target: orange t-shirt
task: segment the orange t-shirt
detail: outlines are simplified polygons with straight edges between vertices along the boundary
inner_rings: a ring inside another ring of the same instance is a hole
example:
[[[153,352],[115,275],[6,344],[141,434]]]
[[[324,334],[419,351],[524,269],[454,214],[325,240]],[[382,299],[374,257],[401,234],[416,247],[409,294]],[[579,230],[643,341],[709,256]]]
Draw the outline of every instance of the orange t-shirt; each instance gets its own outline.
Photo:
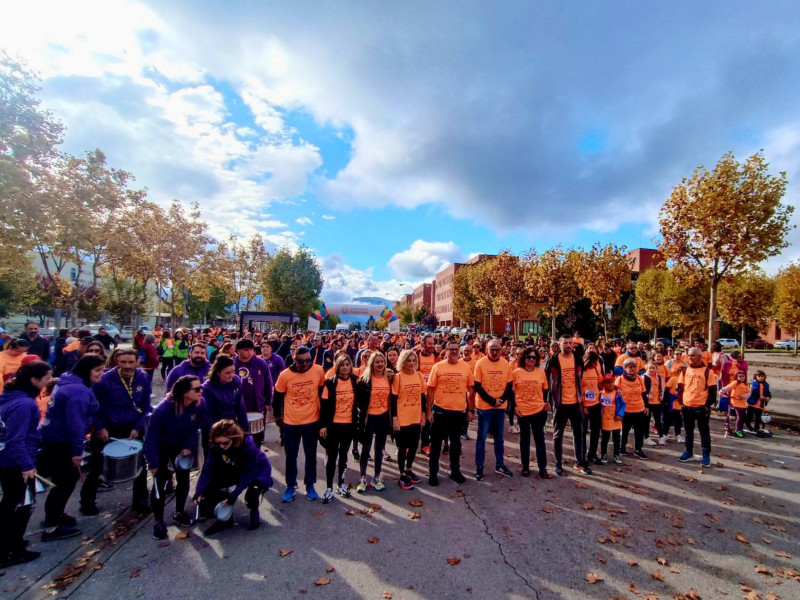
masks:
[[[748,405],[747,400],[751,392],[750,384],[737,381],[730,385],[731,389],[729,390],[731,402],[734,408],[741,409],[746,409]]]
[[[426,392],[427,386],[423,375],[417,371],[412,375],[401,372],[394,376],[392,384],[392,393],[397,396],[397,415],[400,427],[420,424],[422,416],[422,404],[421,395]]]
[[[535,414],[546,409],[547,406],[544,401],[544,390],[548,389],[548,383],[545,375],[542,369],[536,368],[531,371],[521,368],[517,368],[512,373],[512,377],[515,395],[516,407],[519,412],[522,416],[527,416]]]
[[[650,391],[648,394],[648,405],[660,405],[663,392],[663,384],[664,380],[656,376],[656,378],[650,377],[651,383]]]
[[[658,375],[662,376],[662,381],[665,382],[669,379],[670,374],[669,370],[666,366],[666,364],[660,364],[662,365],[657,365],[657,369]]]
[[[581,380],[582,396],[583,406],[587,407],[596,405],[600,402],[598,398],[599,392],[599,384],[602,374],[599,364],[595,363],[592,367],[584,370]]]
[[[421,352],[417,353],[419,365],[419,372],[425,377],[426,381],[428,380],[433,367],[437,362],[435,353],[431,353],[430,355],[426,356]]]
[[[616,391],[612,393],[599,392],[599,401],[602,407],[602,412],[601,429],[605,431],[610,431],[622,429],[622,420],[615,420],[616,402]]]
[[[332,367],[328,369],[328,370],[325,374],[325,378],[328,379],[329,379],[335,375],[335,369],[336,368]]]
[[[559,353],[558,358],[561,369],[561,384],[562,388],[561,403],[566,405],[573,404],[577,404],[578,400],[577,395],[577,382],[575,370],[575,357],[571,354],[566,360],[563,354]]]
[[[496,361],[491,361],[488,357],[484,357],[477,362],[474,368],[474,381],[479,382],[487,393],[494,398],[500,398],[505,390],[507,383],[512,381],[512,370],[507,360],[501,357]],[[495,406],[490,405],[478,396],[476,399],[477,408],[483,410],[496,408],[505,410],[506,404],[505,400],[502,404]]]
[[[325,378],[323,368],[319,365],[313,365],[310,369],[302,374],[287,368],[280,373],[274,389],[278,392],[285,393],[283,416],[284,422],[289,425],[303,425],[318,421],[320,416],[319,387],[323,385]]]
[[[633,381],[627,379],[623,374],[616,378],[615,383],[626,403],[626,413],[634,413],[643,412],[645,408],[644,400],[642,394],[646,392],[643,378],[636,374]]]
[[[688,366],[689,363],[683,358],[675,358],[668,361],[668,368],[671,375],[678,375],[678,370],[681,364],[684,364]]]
[[[467,395],[469,390],[474,384],[474,378],[472,370],[468,365],[460,361],[454,364],[447,361],[435,363],[427,381],[428,387],[434,389],[434,404],[444,410],[463,411],[467,410]]]
[[[22,360],[28,355],[24,353],[18,356],[13,356],[3,350],[0,354],[0,392],[2,392],[5,384],[14,376],[19,369],[22,363]]]
[[[702,359],[703,363],[707,366],[713,366],[713,356],[711,352],[705,349],[702,353]]]
[[[385,413],[389,410],[389,404],[390,386],[388,378],[384,376],[379,378],[375,377],[371,377],[371,394],[369,402],[368,411],[368,415],[381,415]]]
[[[352,424],[352,415],[355,398],[353,383],[349,377],[345,379],[337,379],[336,388],[336,402],[333,422],[340,424]],[[329,396],[328,386],[323,387],[322,395],[322,399],[328,400]]]
[[[467,361],[462,358],[461,357],[460,361],[468,365],[473,371],[473,375],[474,373],[475,367],[477,363],[477,361],[474,357],[469,361]]]
[[[637,373],[645,369],[645,364],[640,356],[629,356],[624,353],[619,356],[615,362],[615,367],[622,367],[625,360],[631,358],[636,361],[636,365]]]
[[[696,368],[689,366],[685,372],[680,376],[679,383],[683,385],[683,404],[690,407],[703,407],[708,399],[708,387],[717,386],[716,377],[712,369],[708,368],[708,372],[706,377],[706,366],[701,366]]]

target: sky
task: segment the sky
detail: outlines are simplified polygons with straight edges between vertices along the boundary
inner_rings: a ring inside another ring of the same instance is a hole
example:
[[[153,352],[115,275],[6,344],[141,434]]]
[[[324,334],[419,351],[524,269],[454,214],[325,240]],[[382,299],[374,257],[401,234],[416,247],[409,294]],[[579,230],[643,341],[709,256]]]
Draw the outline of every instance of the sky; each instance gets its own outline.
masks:
[[[413,2],[405,3],[313,2],[212,2],[203,0],[28,2],[7,5],[0,23],[0,46],[41,74],[41,103],[68,127],[62,149],[77,155],[100,147],[112,167],[128,170],[156,203],[197,202],[215,237],[263,235],[269,248],[306,245],[317,255],[325,281],[323,300],[340,303],[362,295],[395,299],[448,265],[479,253],[542,251],[555,245],[589,247],[595,242],[654,248],[658,233],[658,211],[673,187],[700,165],[710,168],[729,150],[741,160],[762,149],[773,173],[787,171],[790,183],[784,202],[797,205],[800,152],[800,5],[794,1],[749,2]],[[800,230],[793,230],[788,249],[764,266],[771,273],[800,255]]]

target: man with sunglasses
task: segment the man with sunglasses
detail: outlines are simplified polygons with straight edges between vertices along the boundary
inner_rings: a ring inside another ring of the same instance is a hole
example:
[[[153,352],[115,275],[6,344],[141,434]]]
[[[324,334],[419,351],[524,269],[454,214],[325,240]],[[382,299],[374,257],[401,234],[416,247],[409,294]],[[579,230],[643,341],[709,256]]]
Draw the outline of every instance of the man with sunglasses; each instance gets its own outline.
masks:
[[[496,465],[495,472],[505,477],[514,476],[504,463],[504,435],[505,413],[507,402],[513,393],[512,372],[509,362],[501,355],[502,349],[500,342],[495,339],[487,343],[487,356],[476,362],[474,374],[474,389],[477,396],[478,429],[476,444],[476,480],[480,481],[484,478],[485,444],[489,432],[493,434]]]
[[[441,454],[443,439],[448,438],[450,442],[450,478],[459,484],[464,483],[465,479],[460,470],[461,436],[465,420],[470,423],[474,417],[474,377],[471,367],[459,360],[459,343],[452,341],[446,345],[447,360],[434,364],[427,382],[427,419],[431,424],[431,446],[429,462],[429,485],[438,486],[439,459]]]
[[[309,348],[300,344],[294,351],[292,366],[281,373],[276,383],[273,401],[273,410],[277,426],[282,427],[286,454],[286,468],[285,473],[287,487],[282,498],[282,502],[291,502],[296,494],[298,469],[297,463],[301,441],[304,449],[306,497],[312,502],[319,497],[314,488],[316,480],[316,454],[318,430],[318,423],[320,416],[320,393],[325,380],[323,368],[319,365],[313,364]]]

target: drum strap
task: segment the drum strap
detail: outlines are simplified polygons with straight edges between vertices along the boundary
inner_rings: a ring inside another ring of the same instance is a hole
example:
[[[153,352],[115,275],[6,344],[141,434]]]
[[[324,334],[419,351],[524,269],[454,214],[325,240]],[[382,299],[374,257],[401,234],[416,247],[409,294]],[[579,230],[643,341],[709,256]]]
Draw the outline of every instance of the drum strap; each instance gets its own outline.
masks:
[[[133,405],[137,412],[142,413],[141,407],[140,409],[133,400],[134,394],[132,386],[134,377],[131,377],[130,382],[126,381],[119,371],[117,371],[120,378],[133,404]]]

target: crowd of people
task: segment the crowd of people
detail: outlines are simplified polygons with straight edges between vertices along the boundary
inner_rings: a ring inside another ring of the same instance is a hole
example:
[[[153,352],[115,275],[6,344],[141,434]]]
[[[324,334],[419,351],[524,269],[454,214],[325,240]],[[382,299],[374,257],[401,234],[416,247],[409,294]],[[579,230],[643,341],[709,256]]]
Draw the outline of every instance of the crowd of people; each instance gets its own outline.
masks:
[[[442,457],[447,456],[449,478],[461,485],[467,480],[461,468],[462,442],[470,440],[469,423],[476,421],[474,480],[486,477],[486,441],[492,437],[495,473],[507,478],[515,475],[505,461],[505,433],[519,434],[521,477],[531,477],[531,452],[535,454],[537,477],[551,479],[544,437],[552,430],[554,475],[564,476],[563,441],[570,424],[575,470],[584,475],[611,462],[620,465],[625,457],[648,460],[645,448],[673,443],[683,448],[678,461],[694,460],[696,430],[700,435],[700,463],[710,468],[711,437],[709,424],[712,407],[725,411],[726,434],[743,438],[745,430],[768,437],[761,418],[771,396],[764,372],[756,371],[751,380],[744,357],[696,339],[690,348],[585,341],[578,333],[555,340],[526,338],[416,335],[348,332],[325,335],[251,331],[241,334],[220,329],[137,332],[131,349],[112,348],[110,341],[83,331],[64,331],[53,346],[38,336],[38,324],[29,323],[22,338],[8,342],[0,356],[0,481],[4,493],[0,505],[0,564],[7,566],[35,560],[40,554],[27,548],[24,536],[35,499],[37,477],[52,485],[45,500],[43,542],[80,535],[77,519],[64,511],[80,480],[80,513],[98,516],[97,493],[115,484],[102,478],[106,445],[124,439],[140,445],[145,467],[133,478],[132,508],[140,514],[154,513],[153,538],[166,540],[165,499],[175,492],[174,524],[189,528],[198,520],[215,519],[205,534],[212,535],[233,525],[232,507],[241,494],[250,512],[249,530],[260,527],[259,504],[272,483],[272,466],[262,448],[266,427],[276,425],[285,454],[283,503],[297,497],[300,447],[304,454],[303,483],[306,500],[330,503],[335,497],[387,490],[382,468],[386,461],[397,461],[397,486],[407,491],[421,484],[418,451],[427,458],[427,486],[439,486]],[[325,486],[321,497],[317,491],[317,444],[325,450]],[[153,407],[152,382],[159,365],[166,396]],[[205,458],[189,506],[190,468],[199,464],[201,451]],[[360,474],[357,482],[346,481],[351,455]],[[386,450],[390,438],[397,450],[393,457]]]

